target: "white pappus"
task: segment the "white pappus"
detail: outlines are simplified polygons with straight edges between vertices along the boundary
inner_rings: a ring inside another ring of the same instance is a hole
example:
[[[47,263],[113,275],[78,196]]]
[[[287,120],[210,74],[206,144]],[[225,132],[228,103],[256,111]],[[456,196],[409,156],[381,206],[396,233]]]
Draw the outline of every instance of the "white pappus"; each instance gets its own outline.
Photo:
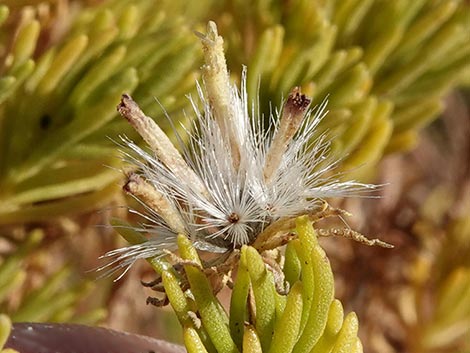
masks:
[[[180,233],[187,235],[197,249],[218,253],[229,251],[247,244],[255,244],[259,250],[282,245],[282,235],[292,229],[292,220],[301,215],[309,215],[313,220],[344,212],[329,207],[323,200],[330,197],[364,196],[377,186],[350,181],[340,181],[333,171],[339,162],[329,156],[330,143],[324,136],[313,138],[319,123],[326,114],[326,101],[314,109],[309,109],[310,99],[301,93],[299,88],[294,88],[283,105],[282,112],[270,116],[268,126],[264,126],[263,119],[250,111],[245,85],[246,75],[243,70],[240,91],[230,83],[224,55],[222,38],[218,35],[215,24],[210,22],[207,35],[198,34],[203,45],[205,61],[202,71],[203,85],[198,87],[198,94],[204,110],[200,112],[195,101],[191,100],[196,116],[186,146],[181,142],[179,152],[157,124],[143,113],[129,95],[124,95],[117,109],[133,126],[148,144],[151,151],[145,150],[126,138],[122,138],[127,161],[137,167],[137,172],[129,174],[124,189],[138,199],[145,209],[142,215],[148,223],[135,229],[150,234],[146,242],[115,250],[103,255],[111,261],[101,268],[107,275],[123,268],[123,275],[137,259],[154,257],[176,249],[176,236]],[[343,234],[322,234],[348,236],[368,244],[386,245],[378,240],[370,240],[351,230],[345,230]],[[261,239],[271,244],[264,248]]]

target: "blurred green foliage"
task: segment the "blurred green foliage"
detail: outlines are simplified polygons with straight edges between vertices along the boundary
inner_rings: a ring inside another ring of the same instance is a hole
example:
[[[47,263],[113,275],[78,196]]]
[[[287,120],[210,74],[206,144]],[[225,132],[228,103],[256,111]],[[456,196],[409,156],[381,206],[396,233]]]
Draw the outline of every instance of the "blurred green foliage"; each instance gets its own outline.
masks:
[[[403,288],[401,299],[398,304],[400,314],[409,332],[414,332],[414,336],[410,341],[409,348],[417,352],[466,352],[470,350],[470,276],[470,260],[468,256],[470,249],[470,194],[466,197],[459,210],[455,209],[455,202],[461,195],[454,195],[446,188],[439,186],[434,189],[421,206],[419,220],[414,224],[413,231],[421,243],[419,251],[413,262],[409,267],[409,286]]]
[[[83,212],[107,204],[117,189],[115,185],[120,176],[114,169],[120,166],[116,155],[117,145],[110,140],[121,134],[134,135],[126,122],[114,119],[116,115],[115,108],[122,92],[132,92],[142,106],[154,115],[162,117],[162,109],[155,101],[156,97],[169,114],[182,117],[182,110],[189,102],[182,98],[194,85],[193,69],[198,47],[190,30],[191,24],[175,13],[155,9],[155,1],[113,1],[97,7],[84,8],[74,17],[65,37],[56,44],[44,48],[40,48],[41,24],[34,9],[27,7],[15,14],[20,18],[13,29],[6,23],[0,37],[4,39],[3,50],[3,64],[0,82],[0,122],[1,126],[0,165],[0,224],[24,222],[48,219],[57,215]],[[0,9],[0,19],[7,19],[8,9],[4,5]],[[163,117],[161,124],[168,127],[168,123]]]
[[[39,248],[44,236],[43,231],[37,230],[27,235],[26,240],[18,245],[10,244],[12,248],[0,258],[0,312],[8,314],[11,320],[19,322],[23,321],[54,322],[72,322],[93,324],[103,319],[106,315],[106,311],[100,308],[89,310],[85,312],[79,310],[79,304],[92,290],[96,284],[73,273],[74,269],[69,265],[65,265],[49,274],[41,274],[41,257],[49,255]]]

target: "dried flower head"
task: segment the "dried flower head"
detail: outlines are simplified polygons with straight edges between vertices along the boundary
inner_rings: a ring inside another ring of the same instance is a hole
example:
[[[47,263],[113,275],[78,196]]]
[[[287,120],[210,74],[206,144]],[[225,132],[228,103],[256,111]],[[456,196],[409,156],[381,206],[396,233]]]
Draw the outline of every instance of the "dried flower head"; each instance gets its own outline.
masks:
[[[329,156],[330,142],[323,136],[317,139],[311,138],[320,121],[326,114],[326,101],[313,110],[309,108],[311,100],[300,92],[300,88],[294,88],[285,102],[282,111],[271,115],[266,127],[262,116],[250,110],[245,86],[246,76],[243,71],[240,91],[230,83],[223,50],[223,40],[218,34],[214,23],[210,21],[206,35],[198,33],[203,45],[206,63],[202,68],[203,85],[198,87],[198,94],[204,110],[199,112],[197,103],[190,98],[197,118],[188,134],[189,142],[186,146],[181,142],[179,151],[155,122],[144,114],[128,94],[123,95],[118,110],[133,126],[151,148],[150,153],[126,138],[121,139],[127,148],[126,159],[137,168],[137,172],[128,174],[128,180],[124,189],[142,203],[146,212],[140,214],[149,222],[137,229],[151,234],[147,242],[112,251],[104,256],[113,258],[104,268],[108,273],[123,268],[128,269],[137,259],[159,256],[176,249],[176,236],[180,233],[187,235],[197,249],[221,254],[249,243],[260,251],[276,248],[289,240],[296,216],[307,215],[314,221],[333,215],[342,215],[344,211],[329,207],[323,199],[331,197],[366,196],[377,187],[352,181],[340,181],[334,171],[338,162]],[[338,235],[351,237],[368,244],[387,245],[377,240],[371,240],[349,229],[322,230],[318,233],[323,236]]]

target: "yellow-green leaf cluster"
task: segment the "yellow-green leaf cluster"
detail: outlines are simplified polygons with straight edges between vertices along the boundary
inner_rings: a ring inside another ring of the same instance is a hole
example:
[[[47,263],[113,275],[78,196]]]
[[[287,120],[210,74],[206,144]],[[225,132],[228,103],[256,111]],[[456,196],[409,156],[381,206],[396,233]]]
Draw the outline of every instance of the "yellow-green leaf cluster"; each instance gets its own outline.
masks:
[[[284,269],[290,285],[289,293],[283,296],[277,292],[273,273],[267,269],[262,257],[255,249],[249,246],[242,247],[228,315],[215,295],[209,279],[201,268],[202,264],[196,251],[189,240],[184,236],[178,237],[178,244],[189,286],[189,292],[182,291],[178,277],[170,270],[163,270],[162,277],[166,293],[183,327],[184,341],[188,352],[249,352],[294,353],[362,352],[362,344],[357,336],[358,328],[358,320],[354,312],[344,316],[342,305],[334,296],[334,284],[332,271],[328,260],[323,250],[319,245],[311,223],[305,218],[298,218],[297,225],[298,239],[289,243]]]

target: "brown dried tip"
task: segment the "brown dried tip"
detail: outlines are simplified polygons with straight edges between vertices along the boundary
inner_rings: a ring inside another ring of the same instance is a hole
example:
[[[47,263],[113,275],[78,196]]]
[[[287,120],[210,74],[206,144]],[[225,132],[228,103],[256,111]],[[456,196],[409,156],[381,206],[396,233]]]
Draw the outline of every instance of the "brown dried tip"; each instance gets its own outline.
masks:
[[[145,115],[137,103],[133,100],[131,96],[127,94],[122,94],[121,101],[117,106],[117,111],[128,120],[128,121],[144,140],[152,150],[157,158],[171,170],[175,175],[183,180],[186,180],[188,185],[190,185],[201,193],[206,194],[205,188],[200,179],[188,165],[179,152],[165,133],[153,119]]]
[[[126,94],[123,94],[120,102],[117,106],[117,111],[125,118],[129,121],[131,121],[133,113],[136,109],[140,110],[135,102],[130,95]]]
[[[134,173],[131,173],[127,176],[128,178],[127,182],[123,185],[123,189],[126,193],[133,194],[134,194],[135,190],[135,185],[141,183],[142,181],[140,177],[138,175]]]
[[[285,107],[286,110],[293,115],[298,115],[304,112],[310,104],[312,100],[305,95],[301,93],[300,87],[294,87],[288,97]]]
[[[264,175],[266,182],[269,182],[271,178],[279,167],[288,145],[300,127],[308,107],[311,102],[311,99],[302,94],[299,87],[295,87],[291,92],[284,106],[279,128],[274,137],[265,160],[264,171]]]

